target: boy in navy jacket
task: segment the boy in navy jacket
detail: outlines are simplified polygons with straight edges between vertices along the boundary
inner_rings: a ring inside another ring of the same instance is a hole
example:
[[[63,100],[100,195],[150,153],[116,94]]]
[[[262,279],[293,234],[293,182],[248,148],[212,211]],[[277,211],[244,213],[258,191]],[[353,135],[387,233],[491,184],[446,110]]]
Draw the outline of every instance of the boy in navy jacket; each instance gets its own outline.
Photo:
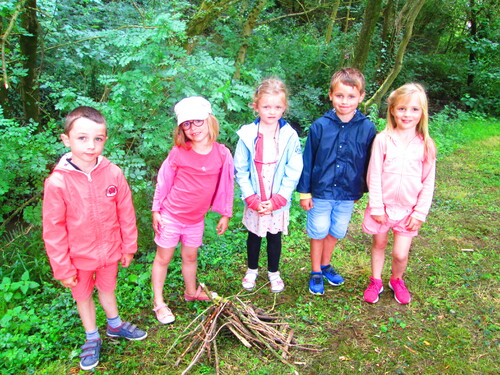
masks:
[[[366,172],[369,160],[371,146],[376,133],[375,125],[356,109],[365,97],[365,83],[363,74],[354,68],[345,68],[336,72],[331,79],[329,97],[334,107],[311,125],[303,156],[304,166],[297,190],[300,194],[300,206],[308,212],[307,219],[307,232],[311,240],[310,246],[312,271],[310,276],[309,289],[312,294],[324,295],[323,277],[332,285],[337,286],[343,283],[343,279],[330,264],[333,251],[338,240],[345,237],[355,201],[359,200],[366,190]]]

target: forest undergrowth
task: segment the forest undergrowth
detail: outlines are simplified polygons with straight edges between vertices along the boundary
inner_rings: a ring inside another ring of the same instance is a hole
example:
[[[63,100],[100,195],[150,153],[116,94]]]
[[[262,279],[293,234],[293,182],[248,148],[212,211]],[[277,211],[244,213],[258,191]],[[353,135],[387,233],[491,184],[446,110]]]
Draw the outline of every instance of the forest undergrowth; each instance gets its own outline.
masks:
[[[442,126],[433,133],[440,151],[437,168],[436,190],[430,216],[413,244],[405,280],[414,298],[409,305],[398,305],[388,287],[376,305],[366,304],[361,297],[370,273],[370,238],[359,229],[367,197],[357,203],[347,238],[340,242],[332,263],[347,281],[340,287],[327,287],[325,296],[312,296],[307,289],[309,262],[308,240],[304,230],[305,216],[296,203],[291,213],[290,235],[285,237],[281,271],[287,288],[280,294],[271,293],[265,276],[258,277],[258,293],[241,293],[241,281],[246,265],[245,232],[241,224],[241,203],[237,202],[229,233],[218,238],[210,228],[215,227],[216,215],[207,217],[207,232],[199,259],[199,280],[222,296],[229,297],[236,295],[247,303],[284,318],[293,331],[298,344],[315,346],[318,350],[314,352],[292,349],[289,361],[293,369],[264,350],[247,348],[228,332],[221,330],[217,339],[220,374],[354,374],[496,374],[500,372],[498,361],[499,337],[499,265],[498,244],[500,123],[495,121],[469,119],[460,127],[452,123]],[[7,374],[79,374],[79,346],[83,344],[83,332],[70,293],[53,280],[40,237],[40,227],[18,227],[2,238],[0,260],[3,278],[0,293],[0,330],[3,339],[0,343],[0,371]],[[94,374],[181,374],[192,358],[190,353],[177,367],[173,365],[188,343],[180,336],[188,324],[209,306],[206,302],[186,303],[183,298],[183,283],[177,253],[170,270],[165,288],[165,296],[177,319],[174,324],[163,326],[157,322],[152,311],[150,276],[154,247],[150,234],[141,238],[141,249],[131,267],[120,270],[117,294],[122,317],[148,331],[148,338],[140,342],[125,342],[105,337],[104,313],[98,307],[98,320],[104,341],[100,362]],[[205,354],[188,374],[216,374],[213,352],[211,359]],[[261,256],[261,275],[265,275],[266,256]],[[383,275],[385,285],[390,274],[387,265]],[[181,343],[167,353],[175,340],[180,338]]]

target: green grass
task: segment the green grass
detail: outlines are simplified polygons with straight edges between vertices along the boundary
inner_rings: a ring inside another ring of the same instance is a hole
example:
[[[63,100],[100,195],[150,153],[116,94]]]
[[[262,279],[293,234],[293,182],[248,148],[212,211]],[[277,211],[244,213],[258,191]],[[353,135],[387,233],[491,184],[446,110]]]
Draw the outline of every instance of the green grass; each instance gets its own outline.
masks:
[[[317,345],[322,350],[317,352],[294,350],[291,361],[299,374],[496,374],[500,372],[498,361],[499,339],[499,229],[498,225],[500,122],[470,119],[442,126],[435,142],[445,145],[439,151],[435,197],[428,220],[413,244],[405,280],[414,298],[410,305],[398,305],[388,287],[375,306],[363,302],[362,297],[370,271],[370,237],[359,230],[367,197],[357,203],[347,238],[339,243],[332,262],[347,281],[342,287],[327,287],[325,297],[312,296],[306,289],[310,265],[308,239],[304,232],[305,213],[294,208],[290,235],[284,238],[281,270],[286,286],[285,291],[275,296],[266,285],[257,293],[246,296],[246,300],[259,307],[279,313],[293,328],[297,342]],[[15,275],[14,269],[29,269],[31,279],[41,284],[37,292],[17,290],[10,301],[2,302],[0,368],[7,373],[66,374],[79,373],[78,356],[83,333],[69,293],[50,279],[43,255],[42,242],[31,234],[10,238],[2,259],[2,276]],[[154,248],[151,238],[141,238],[141,253],[130,268],[120,270],[118,296],[122,316],[148,330],[149,337],[141,342],[125,342],[105,338],[100,363],[94,374],[180,374],[187,365],[191,355],[177,367],[173,365],[187,343],[180,343],[170,354],[165,353],[188,324],[207,307],[206,303],[186,303],[183,299],[183,286],[177,253],[172,264],[164,293],[177,319],[173,325],[162,326],[157,323],[151,310],[150,274]],[[199,259],[199,280],[223,296],[232,296],[241,290],[240,282],[246,268],[245,233],[238,216],[231,223],[231,232],[219,238],[209,229]],[[221,374],[289,374],[293,371],[268,353],[246,348],[225,331],[217,339]],[[215,374],[214,363],[204,356],[189,374]],[[383,281],[388,281],[390,255],[388,251]],[[98,320],[104,337],[104,315],[98,307]],[[261,275],[265,275],[266,255],[261,256]],[[209,228],[215,226],[216,214],[207,220]],[[266,282],[265,277],[258,277],[258,287]],[[37,264],[29,255],[29,251],[37,254]],[[453,142],[444,137],[449,131]],[[241,205],[234,208],[241,213]]]

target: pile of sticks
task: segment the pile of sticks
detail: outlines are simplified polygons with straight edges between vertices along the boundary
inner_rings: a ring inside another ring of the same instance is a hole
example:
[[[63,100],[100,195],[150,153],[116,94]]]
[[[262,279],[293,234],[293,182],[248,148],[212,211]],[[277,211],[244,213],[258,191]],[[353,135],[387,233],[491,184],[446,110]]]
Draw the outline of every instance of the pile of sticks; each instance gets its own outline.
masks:
[[[219,362],[217,348],[217,337],[222,332],[230,332],[247,348],[256,347],[263,351],[271,354],[292,369],[294,373],[298,373],[293,364],[288,361],[291,355],[290,349],[295,348],[312,351],[321,351],[311,345],[298,345],[293,337],[294,332],[284,320],[274,314],[269,314],[258,308],[243,302],[238,295],[227,298],[223,298],[209,292],[203,284],[206,294],[212,297],[212,305],[189,324],[184,331],[177,339],[167,353],[171,351],[179,342],[187,343],[187,347],[177,359],[175,366],[179,365],[188,352],[197,350],[190,363],[182,374],[187,374],[192,367],[199,361],[202,355],[206,352],[209,358],[214,357],[217,375],[219,371]]]

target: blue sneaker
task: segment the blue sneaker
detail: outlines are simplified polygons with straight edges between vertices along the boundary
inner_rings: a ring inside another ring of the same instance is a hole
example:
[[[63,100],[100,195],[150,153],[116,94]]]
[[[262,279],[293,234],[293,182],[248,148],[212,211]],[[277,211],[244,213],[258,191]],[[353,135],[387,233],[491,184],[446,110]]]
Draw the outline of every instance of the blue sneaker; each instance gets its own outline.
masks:
[[[323,295],[324,293],[324,287],[323,278],[321,274],[319,273],[311,273],[309,284],[309,292],[315,295]]]
[[[323,276],[327,279],[328,283],[334,286],[338,286],[344,283],[344,280],[341,275],[340,275],[329,265],[324,268],[322,268],[322,272]]]
[[[113,328],[108,325],[107,330],[107,335],[110,337],[123,337],[129,340],[136,341],[142,340],[147,337],[147,333],[137,328],[137,326],[132,324],[128,322],[124,322],[121,326],[117,328]]]
[[[79,356],[81,358],[80,365],[81,369],[85,371],[90,370],[97,366],[99,362],[100,349],[102,342],[100,338],[96,340],[87,340],[83,346],[81,346],[82,352]]]

